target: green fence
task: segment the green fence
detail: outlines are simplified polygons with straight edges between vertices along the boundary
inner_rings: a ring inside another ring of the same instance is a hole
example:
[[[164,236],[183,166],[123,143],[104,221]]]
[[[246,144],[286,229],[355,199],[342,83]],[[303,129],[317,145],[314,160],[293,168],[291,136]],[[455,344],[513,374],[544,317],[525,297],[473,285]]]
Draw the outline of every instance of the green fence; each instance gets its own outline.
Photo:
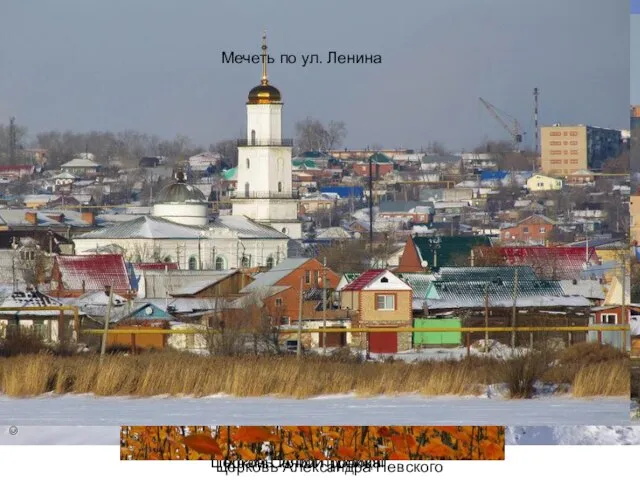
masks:
[[[454,331],[444,331],[442,332],[414,332],[413,337],[413,342],[414,346],[430,346],[453,345],[460,345],[462,342],[462,333]],[[458,318],[448,318],[444,319],[438,318],[414,318],[414,328],[461,328],[461,320]]]

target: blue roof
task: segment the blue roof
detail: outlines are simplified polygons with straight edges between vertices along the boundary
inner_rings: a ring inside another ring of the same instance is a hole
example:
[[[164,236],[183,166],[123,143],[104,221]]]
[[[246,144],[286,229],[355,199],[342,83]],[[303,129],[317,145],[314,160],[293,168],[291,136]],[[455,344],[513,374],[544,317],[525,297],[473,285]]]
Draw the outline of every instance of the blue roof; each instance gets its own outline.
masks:
[[[320,193],[331,193],[339,195],[341,198],[358,197],[364,197],[364,190],[362,186],[326,186],[320,188]]]
[[[483,171],[480,178],[482,181],[493,180],[503,180],[509,173],[510,172],[504,171]]]

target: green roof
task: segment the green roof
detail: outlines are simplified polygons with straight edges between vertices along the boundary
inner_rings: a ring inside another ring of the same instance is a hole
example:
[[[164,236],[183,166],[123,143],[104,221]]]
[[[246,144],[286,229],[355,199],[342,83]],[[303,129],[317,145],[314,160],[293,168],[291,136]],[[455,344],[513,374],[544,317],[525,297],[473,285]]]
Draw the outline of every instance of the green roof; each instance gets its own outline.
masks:
[[[310,159],[296,159],[292,160],[292,162],[293,167],[298,167],[303,166],[307,168],[318,168],[315,161]]]
[[[387,156],[382,153],[378,152],[368,157],[367,162],[370,158],[373,163],[391,163],[391,159]]]
[[[233,180],[235,176],[236,178],[237,176],[237,167],[235,167],[230,169],[222,171],[222,176],[223,176],[225,180]]]
[[[430,282],[435,280],[435,275],[431,274],[423,273],[397,273],[396,275],[405,282],[412,288],[413,292],[413,298],[419,298],[423,299],[426,298],[426,295]]]
[[[443,267],[439,269],[438,276],[440,281],[455,282],[490,282],[498,279],[511,282],[515,281],[515,272],[518,271],[518,283],[535,282],[539,280],[531,266],[481,266],[479,267]]]
[[[484,236],[416,236],[412,239],[416,247],[421,261],[426,261],[428,265],[432,270],[436,270],[441,267],[448,267],[465,265],[469,265],[470,255],[473,248],[479,246],[491,246],[489,237]]]

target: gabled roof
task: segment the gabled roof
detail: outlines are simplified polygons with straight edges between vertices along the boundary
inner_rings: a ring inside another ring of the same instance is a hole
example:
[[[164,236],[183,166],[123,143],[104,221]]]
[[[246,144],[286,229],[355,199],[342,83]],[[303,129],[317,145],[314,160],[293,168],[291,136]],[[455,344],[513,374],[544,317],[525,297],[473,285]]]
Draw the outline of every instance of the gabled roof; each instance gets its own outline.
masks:
[[[411,287],[413,291],[413,298],[420,298],[424,299],[426,295],[430,282],[437,279],[436,275],[427,273],[399,273],[395,275],[397,276]]]
[[[361,274],[358,278],[357,278],[342,289],[342,291],[384,290],[411,290],[410,286],[400,278],[389,271],[384,269],[371,269]]]
[[[243,289],[242,292],[248,292],[255,291],[267,287],[274,286],[281,280],[292,272],[306,263],[313,258],[298,257],[296,258],[287,258],[276,265],[271,269],[256,276],[253,282]]]
[[[366,162],[359,162],[362,163],[368,163],[370,159],[373,163],[392,163],[391,159],[386,155],[380,152],[377,152],[367,158]]]
[[[131,285],[124,258],[118,254],[100,255],[56,256],[54,269],[59,272],[63,290],[82,290],[84,285],[84,291],[104,290],[109,284],[115,292],[125,292],[131,290]]]
[[[168,291],[171,296],[186,296],[195,295],[204,290],[219,283],[235,274],[240,270],[229,270],[219,271],[219,275],[200,280],[194,281],[173,290]]]
[[[288,239],[288,236],[270,227],[256,222],[245,216],[233,215],[220,215],[214,220],[210,226],[226,228],[237,233],[239,238],[256,239]]]
[[[77,237],[83,239],[110,239],[133,238],[158,239],[168,238],[175,239],[199,239],[201,230],[197,228],[179,224],[159,217],[145,215],[133,220],[112,225],[83,234]]]
[[[544,215],[538,214],[533,214],[517,222],[517,225],[524,224],[534,224],[543,223],[555,225],[557,222]]]
[[[60,306],[63,304],[56,299],[39,291],[18,291],[12,293],[9,297],[5,298],[1,306],[4,308],[37,307]],[[58,310],[45,310],[41,311],[1,311],[0,315],[38,316],[47,316],[56,317],[60,314]],[[68,310],[64,315],[69,315]]]
[[[97,163],[85,158],[76,158],[66,163],[62,164],[60,168],[96,168],[101,166]]]

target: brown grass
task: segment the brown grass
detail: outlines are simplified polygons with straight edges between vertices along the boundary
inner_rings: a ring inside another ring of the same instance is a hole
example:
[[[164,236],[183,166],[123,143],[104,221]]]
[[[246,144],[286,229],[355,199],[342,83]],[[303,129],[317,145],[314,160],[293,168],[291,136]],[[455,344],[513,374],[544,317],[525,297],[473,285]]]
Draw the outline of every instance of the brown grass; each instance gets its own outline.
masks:
[[[405,362],[373,363],[345,356],[338,358],[309,356],[300,360],[293,356],[206,357],[174,352],[159,352],[132,356],[108,355],[101,366],[97,355],[63,357],[49,354],[23,355],[0,360],[0,393],[12,396],[29,396],[47,393],[92,393],[103,396],[129,395],[133,396],[176,395],[206,396],[222,393],[243,397],[250,396],[273,395],[297,398],[354,392],[362,396],[419,393],[425,395],[459,395],[476,394],[483,385],[512,380],[517,387],[524,378],[523,389],[512,388],[512,397],[528,397],[532,391],[526,387],[541,375],[566,376],[568,366],[561,365],[541,374],[537,369],[531,369],[517,359],[504,361],[487,358],[473,357],[458,361],[428,361],[410,364]],[[578,395],[622,395],[629,390],[628,360],[610,359],[600,363],[592,360],[575,371],[576,386]],[[626,371],[626,383],[621,380]],[[561,372],[552,372],[557,367]]]
[[[604,363],[594,364],[586,366],[580,369],[576,375],[573,385],[573,395],[578,397],[605,396],[630,396],[630,379],[628,362],[610,361]]]

